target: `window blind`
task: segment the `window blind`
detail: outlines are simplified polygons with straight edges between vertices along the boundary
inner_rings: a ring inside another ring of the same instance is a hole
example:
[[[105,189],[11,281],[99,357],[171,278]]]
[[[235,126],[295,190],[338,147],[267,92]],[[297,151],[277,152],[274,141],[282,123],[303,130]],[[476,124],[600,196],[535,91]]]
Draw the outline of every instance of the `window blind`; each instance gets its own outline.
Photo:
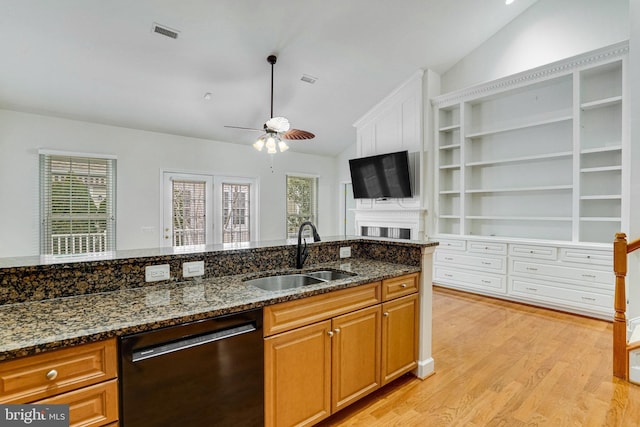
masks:
[[[251,240],[250,217],[250,190],[251,188],[249,184],[242,184],[222,183],[222,198],[223,218],[222,225],[223,243],[229,243],[248,242]]]
[[[297,237],[299,226],[305,221],[310,221],[317,226],[317,196],[318,178],[316,177],[287,175],[287,183],[286,187],[287,197],[287,238],[293,238]],[[305,237],[309,237],[312,235],[308,227],[304,232]]]
[[[116,159],[108,158],[62,155],[41,153],[40,157],[41,241],[41,255],[58,255],[81,254],[111,251],[115,250],[115,193]]]
[[[172,180],[172,187],[173,232],[173,246],[181,246],[202,245],[206,244],[206,181],[176,180]]]

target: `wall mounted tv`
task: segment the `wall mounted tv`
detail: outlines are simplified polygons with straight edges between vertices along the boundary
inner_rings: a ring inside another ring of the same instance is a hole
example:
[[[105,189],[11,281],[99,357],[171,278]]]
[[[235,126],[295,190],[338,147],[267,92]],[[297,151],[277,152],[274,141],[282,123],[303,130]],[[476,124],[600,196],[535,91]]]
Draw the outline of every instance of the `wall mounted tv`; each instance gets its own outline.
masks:
[[[397,152],[353,159],[349,160],[354,198],[359,199],[402,198],[408,198],[412,197],[412,192],[409,166],[408,151]]]

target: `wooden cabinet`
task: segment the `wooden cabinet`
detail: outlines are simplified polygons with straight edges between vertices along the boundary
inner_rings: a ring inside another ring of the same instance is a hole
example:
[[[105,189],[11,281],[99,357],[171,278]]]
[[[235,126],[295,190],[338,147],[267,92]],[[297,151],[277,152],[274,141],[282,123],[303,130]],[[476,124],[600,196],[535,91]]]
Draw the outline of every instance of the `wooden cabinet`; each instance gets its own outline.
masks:
[[[382,304],[382,359],[381,363],[382,375],[382,386],[417,367],[418,347],[419,307],[418,294],[413,294],[390,301]]]
[[[116,339],[109,340],[62,349],[0,363],[0,403],[45,403],[70,405],[70,426],[101,426],[117,421],[118,417],[117,354]]]
[[[330,320],[326,320],[269,337],[265,338],[265,426],[276,426],[311,425],[331,415],[331,339],[329,334],[332,330]]]
[[[352,403],[380,387],[381,341],[381,313],[380,304],[332,319],[333,334],[332,339],[332,413]]]
[[[357,287],[265,307],[265,426],[311,426],[417,366],[418,332],[418,292],[419,274],[415,273]]]

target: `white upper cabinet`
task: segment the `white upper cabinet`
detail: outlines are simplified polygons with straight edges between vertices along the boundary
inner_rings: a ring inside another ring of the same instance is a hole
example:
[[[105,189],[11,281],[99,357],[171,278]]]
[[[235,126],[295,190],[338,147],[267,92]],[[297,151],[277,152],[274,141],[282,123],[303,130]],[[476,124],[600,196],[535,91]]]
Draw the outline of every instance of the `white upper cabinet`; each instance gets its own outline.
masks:
[[[615,233],[626,229],[626,195],[628,191],[623,161],[628,142],[624,128],[628,127],[627,108],[623,101],[627,43],[620,44],[481,85],[433,98],[435,135],[434,208],[434,225],[437,235],[448,235],[530,239],[568,242],[611,243]]]

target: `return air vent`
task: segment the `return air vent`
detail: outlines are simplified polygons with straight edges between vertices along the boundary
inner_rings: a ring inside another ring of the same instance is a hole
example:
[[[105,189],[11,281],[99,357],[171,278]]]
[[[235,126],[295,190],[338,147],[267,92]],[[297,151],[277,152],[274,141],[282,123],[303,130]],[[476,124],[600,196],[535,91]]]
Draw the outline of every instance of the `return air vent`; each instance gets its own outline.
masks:
[[[156,23],[154,23],[152,28],[152,32],[168,37],[173,39],[177,39],[179,35],[179,31],[174,30]]]

